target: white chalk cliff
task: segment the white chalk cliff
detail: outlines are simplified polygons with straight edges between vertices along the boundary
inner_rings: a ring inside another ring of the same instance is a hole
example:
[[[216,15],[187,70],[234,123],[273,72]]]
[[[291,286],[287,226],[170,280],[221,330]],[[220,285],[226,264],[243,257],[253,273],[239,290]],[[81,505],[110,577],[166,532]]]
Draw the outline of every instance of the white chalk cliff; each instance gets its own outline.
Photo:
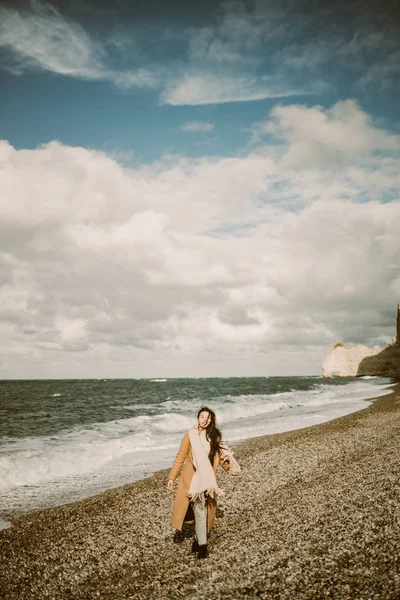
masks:
[[[323,360],[323,377],[332,377],[336,376],[347,377],[353,377],[358,375],[359,367],[361,362],[364,358],[376,355],[384,349],[379,346],[376,346],[372,348],[362,345],[349,346],[341,343],[338,343],[329,349]]]
[[[373,376],[383,376],[392,377],[400,375],[400,305],[397,306],[397,337],[387,347],[383,348],[376,346],[372,348],[361,345],[349,346],[339,342],[329,349],[323,360],[322,367],[324,377],[332,377],[336,376],[345,377],[364,376],[368,375]]]

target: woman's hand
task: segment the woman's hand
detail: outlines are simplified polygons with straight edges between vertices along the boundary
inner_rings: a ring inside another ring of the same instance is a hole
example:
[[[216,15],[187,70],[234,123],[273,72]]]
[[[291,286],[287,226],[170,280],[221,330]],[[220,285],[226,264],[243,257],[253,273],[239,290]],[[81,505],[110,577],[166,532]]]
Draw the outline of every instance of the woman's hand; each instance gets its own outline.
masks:
[[[174,482],[171,478],[168,482],[167,487],[168,491],[172,492],[174,488]]]

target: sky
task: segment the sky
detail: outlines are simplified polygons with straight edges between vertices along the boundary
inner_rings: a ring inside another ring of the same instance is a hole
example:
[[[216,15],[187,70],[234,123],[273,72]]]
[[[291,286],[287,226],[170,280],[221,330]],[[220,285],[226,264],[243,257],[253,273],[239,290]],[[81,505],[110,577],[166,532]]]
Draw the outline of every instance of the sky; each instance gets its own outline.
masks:
[[[396,309],[400,299],[400,77],[400,0],[374,1],[279,0],[229,1],[95,0],[79,1],[0,0],[0,378],[113,378],[320,375],[323,356],[335,342],[385,346],[395,334]]]

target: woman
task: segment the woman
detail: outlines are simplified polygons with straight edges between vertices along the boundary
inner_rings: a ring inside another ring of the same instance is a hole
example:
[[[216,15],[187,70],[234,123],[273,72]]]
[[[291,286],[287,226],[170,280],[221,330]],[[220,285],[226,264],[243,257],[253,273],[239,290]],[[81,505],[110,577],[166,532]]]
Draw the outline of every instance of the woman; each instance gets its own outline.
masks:
[[[178,487],[173,509],[172,525],[176,530],[174,541],[183,541],[182,528],[184,522],[193,522],[193,516],[195,523],[195,537],[192,547],[193,552],[198,551],[198,558],[207,558],[207,535],[213,524],[215,517],[218,496],[223,495],[223,491],[218,487],[216,479],[216,470],[219,463],[225,470],[234,475],[240,474],[240,468],[222,437],[220,432],[216,425],[215,413],[207,407],[202,407],[197,414],[197,423],[189,429],[184,436],[169,475],[168,490],[173,491],[175,481],[184,465]]]

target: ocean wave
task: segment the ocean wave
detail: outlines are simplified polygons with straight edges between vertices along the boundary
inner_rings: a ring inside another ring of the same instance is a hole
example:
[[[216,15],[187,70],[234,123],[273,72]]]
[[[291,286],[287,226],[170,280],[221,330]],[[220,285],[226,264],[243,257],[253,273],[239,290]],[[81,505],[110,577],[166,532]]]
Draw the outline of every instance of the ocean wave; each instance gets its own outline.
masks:
[[[101,473],[106,465],[110,466],[115,462],[120,462],[128,457],[128,462],[137,462],[135,456],[150,453],[154,450],[161,453],[170,448],[171,452],[176,446],[175,436],[168,436],[163,440],[159,439],[157,445],[148,430],[121,438],[108,439],[101,438],[89,440],[82,435],[80,440],[66,439],[58,439],[58,445],[54,445],[54,439],[46,438],[40,440],[33,440],[31,446],[26,439],[23,447],[10,453],[0,455],[0,470],[2,474],[0,481],[0,491],[2,492],[21,486],[40,485],[68,478],[97,473]]]
[[[156,470],[161,458],[174,455],[182,435],[196,421],[196,412],[204,401],[184,399],[180,400],[168,400],[151,406],[153,414],[141,414],[127,418],[79,427],[47,437],[3,438],[3,443],[0,447],[0,490],[4,492],[23,486],[41,486],[53,481],[96,474],[101,478],[106,471],[112,472],[115,467],[122,464],[127,470],[144,461],[150,461],[152,470]],[[332,385],[317,382],[310,390],[287,391],[273,394],[250,394],[217,396],[206,402],[217,414],[218,423],[230,442],[274,431],[275,424],[279,424],[280,430],[295,428],[308,421],[324,420],[327,414],[345,414],[344,407],[351,412],[360,400],[385,394],[390,391],[388,380],[370,382],[358,380],[344,385]],[[145,410],[143,405],[136,405],[136,409]]]

